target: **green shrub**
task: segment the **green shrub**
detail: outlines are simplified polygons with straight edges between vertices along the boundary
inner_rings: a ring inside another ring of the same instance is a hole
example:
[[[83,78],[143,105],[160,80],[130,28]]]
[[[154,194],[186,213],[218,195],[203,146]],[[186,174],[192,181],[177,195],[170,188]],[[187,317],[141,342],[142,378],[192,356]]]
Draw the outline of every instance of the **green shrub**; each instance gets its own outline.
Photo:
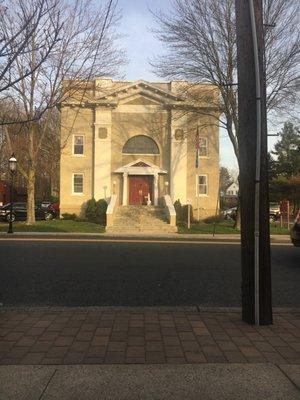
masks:
[[[108,205],[105,199],[101,199],[97,201],[97,215],[98,221],[101,225],[105,226],[106,224],[106,213]]]
[[[180,201],[181,200],[176,200],[174,204],[174,206],[176,213],[176,221],[177,225],[183,225],[187,224],[188,218],[188,205],[182,205]],[[193,214],[193,210],[191,205],[190,208],[190,221],[192,222],[194,221]]]
[[[106,218],[107,202],[103,199],[101,199],[97,201],[93,198],[88,201],[86,207],[85,211],[85,215],[86,219],[90,222],[98,223],[102,225],[106,225]]]
[[[85,210],[85,216],[89,222],[97,222],[97,203],[95,199],[93,198],[89,200],[88,199]]]
[[[77,216],[74,212],[73,214],[68,213],[64,213],[63,215],[62,213],[62,218],[66,220],[76,220]]]

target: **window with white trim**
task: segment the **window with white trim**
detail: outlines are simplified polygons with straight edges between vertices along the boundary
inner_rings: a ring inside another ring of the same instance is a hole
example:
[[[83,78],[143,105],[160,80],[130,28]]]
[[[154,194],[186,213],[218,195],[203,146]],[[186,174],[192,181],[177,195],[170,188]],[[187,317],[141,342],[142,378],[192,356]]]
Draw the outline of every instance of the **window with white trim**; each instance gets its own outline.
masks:
[[[199,153],[200,157],[208,157],[208,141],[207,137],[199,137]]]
[[[74,135],[73,146],[73,154],[76,155],[83,155],[84,153],[84,136],[82,135]]]
[[[82,173],[74,173],[73,176],[73,193],[76,194],[83,194],[83,182],[84,174]]]
[[[197,183],[198,187],[197,188],[197,192],[199,196],[208,195],[208,176],[206,175],[197,175]]]

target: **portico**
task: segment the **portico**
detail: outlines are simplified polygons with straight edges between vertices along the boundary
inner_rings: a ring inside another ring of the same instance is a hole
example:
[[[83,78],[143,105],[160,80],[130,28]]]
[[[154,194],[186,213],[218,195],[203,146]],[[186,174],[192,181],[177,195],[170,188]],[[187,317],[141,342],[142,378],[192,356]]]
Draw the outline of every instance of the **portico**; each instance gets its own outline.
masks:
[[[117,169],[114,173],[118,174],[122,174],[123,182],[122,201],[122,205],[128,205],[139,204],[143,205],[147,204],[158,205],[159,191],[158,184],[159,174],[167,174],[167,171],[162,169],[158,166],[148,162],[143,161],[142,159],[139,159]]]

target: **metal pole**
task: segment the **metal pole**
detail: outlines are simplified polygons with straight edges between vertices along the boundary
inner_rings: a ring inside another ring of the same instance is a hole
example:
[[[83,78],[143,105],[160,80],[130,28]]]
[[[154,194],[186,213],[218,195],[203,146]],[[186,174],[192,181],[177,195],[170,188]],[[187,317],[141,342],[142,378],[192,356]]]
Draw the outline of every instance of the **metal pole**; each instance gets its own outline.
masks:
[[[287,202],[287,227],[289,230],[290,222],[290,204],[288,200]]]
[[[257,45],[260,73],[260,85],[261,91],[257,96],[257,87],[256,82],[257,74],[254,56],[255,51],[252,30],[251,14],[249,4],[250,0],[235,0],[236,9],[237,41],[238,94],[239,112],[239,127],[238,131],[239,145],[239,158],[241,193],[241,255],[242,277],[242,318],[246,323],[254,324],[258,322],[262,325],[272,324],[272,296],[269,224],[268,196],[267,151],[267,128],[265,100],[265,79],[263,57],[264,46],[263,29],[262,0],[253,0],[254,5]],[[257,152],[257,142],[261,138],[261,144],[259,166],[256,162]],[[257,136],[257,117],[261,118],[261,137]],[[259,210],[254,208],[258,197],[260,201]],[[259,211],[259,227],[254,222]],[[259,293],[255,292],[259,277]],[[260,188],[260,196],[256,195],[258,187]],[[258,166],[260,167],[260,174],[257,174]],[[259,266],[259,276],[256,271]],[[259,237],[259,250],[257,247]],[[261,97],[260,102],[256,99]],[[261,115],[257,116],[259,110]]]
[[[188,229],[190,229],[190,204],[188,204]]]
[[[14,179],[14,175],[15,174],[11,173],[11,177],[10,194],[10,214],[8,232],[6,233],[11,234],[13,234],[13,224],[12,220],[13,210],[13,189]]]
[[[260,321],[259,298],[259,273],[260,267],[259,263],[260,255],[259,245],[260,237],[259,223],[260,207],[260,182],[261,160],[261,100],[260,67],[259,61],[258,46],[256,22],[253,0],[249,0],[251,23],[254,54],[255,77],[256,89],[257,124],[256,145],[256,158],[255,181],[255,226],[254,230],[255,242],[254,244],[255,248],[255,318],[255,324],[259,325]]]
[[[199,203],[199,176],[197,173],[197,205],[196,203],[197,207],[197,219],[199,223],[200,218]]]

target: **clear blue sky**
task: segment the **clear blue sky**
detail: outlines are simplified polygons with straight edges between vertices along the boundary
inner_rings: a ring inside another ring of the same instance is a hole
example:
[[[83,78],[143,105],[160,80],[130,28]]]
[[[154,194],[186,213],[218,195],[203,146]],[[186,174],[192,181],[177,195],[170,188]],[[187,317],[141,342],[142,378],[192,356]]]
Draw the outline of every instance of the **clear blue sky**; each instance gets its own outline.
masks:
[[[120,30],[121,35],[124,36],[121,40],[121,45],[126,49],[128,60],[128,65],[124,67],[123,73],[125,79],[132,80],[143,79],[151,81],[157,81],[162,80],[154,74],[148,62],[152,57],[163,53],[163,47],[150,30],[155,27],[154,19],[149,9],[154,10],[161,9],[167,11],[170,6],[170,0],[119,0],[119,5],[122,10],[123,17],[121,21]],[[225,131],[220,131],[220,164],[231,169],[237,169],[237,164],[235,156],[232,149],[232,145]],[[270,144],[274,144],[276,138],[270,138]],[[277,128],[279,132],[281,127]]]
[[[125,70],[125,78],[131,80],[143,79],[148,80],[160,80],[151,70],[148,60],[153,56],[161,53],[163,49],[161,44],[155,37],[151,30],[155,25],[153,17],[150,11],[160,9],[167,10],[170,3],[169,0],[119,0],[119,5],[122,10],[123,17],[121,22],[120,33],[125,36],[121,39],[121,43],[124,47],[126,49],[129,62]]]

